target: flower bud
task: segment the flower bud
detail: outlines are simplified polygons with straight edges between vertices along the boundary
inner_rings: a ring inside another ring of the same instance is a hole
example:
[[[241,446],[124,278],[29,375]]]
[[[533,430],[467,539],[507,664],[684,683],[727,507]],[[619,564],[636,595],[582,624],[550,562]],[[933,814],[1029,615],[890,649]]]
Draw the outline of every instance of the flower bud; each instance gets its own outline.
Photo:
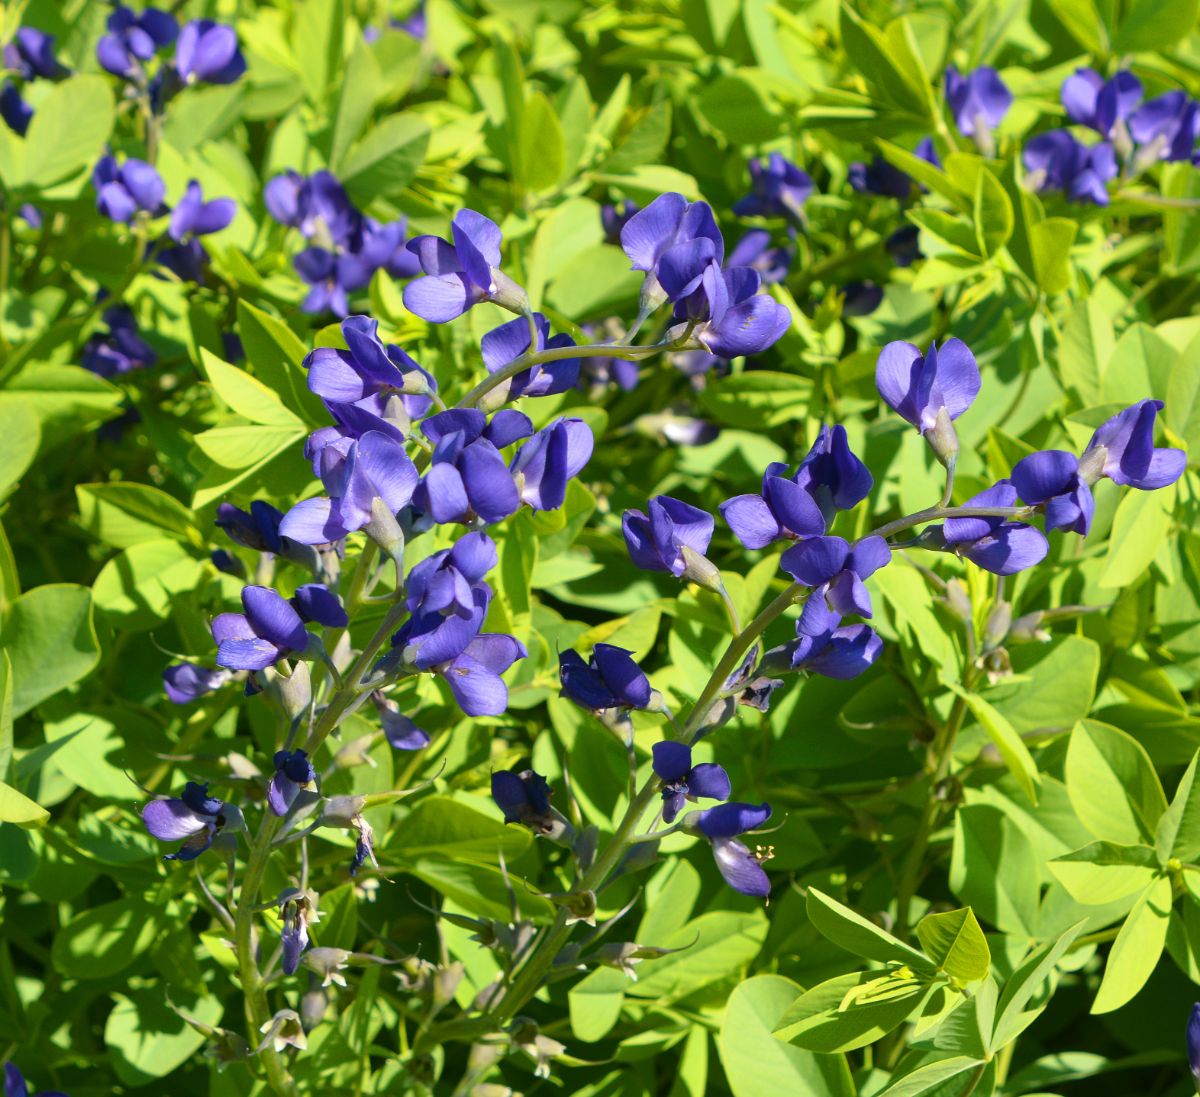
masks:
[[[1038,610],[1023,616],[1014,621],[1009,630],[1009,637],[1014,640],[1036,641],[1045,642],[1051,639],[1051,633],[1042,626],[1045,615],[1044,611]]]
[[[1012,604],[1007,601],[1001,601],[994,608],[989,616],[985,626],[983,640],[986,649],[997,648],[1006,638],[1012,624]]]
[[[277,1052],[281,1052],[289,1046],[302,1050],[307,1049],[307,1042],[303,1026],[299,1014],[290,1009],[282,1009],[260,1027],[265,1036],[259,1050],[269,1045]]]
[[[973,614],[971,600],[963,583],[955,577],[947,582],[944,601],[948,609],[963,621],[971,621]]]

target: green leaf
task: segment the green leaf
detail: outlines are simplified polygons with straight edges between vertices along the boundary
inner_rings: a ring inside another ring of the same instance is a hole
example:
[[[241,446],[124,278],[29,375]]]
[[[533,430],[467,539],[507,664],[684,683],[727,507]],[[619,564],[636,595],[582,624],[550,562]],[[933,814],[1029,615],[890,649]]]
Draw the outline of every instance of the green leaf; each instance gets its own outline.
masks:
[[[238,329],[247,359],[257,379],[273,391],[286,407],[309,424],[314,426],[325,422],[328,414],[321,400],[308,389],[306,375],[302,363],[308,352],[307,347],[283,321],[263,311],[243,299],[238,299]]]
[[[105,1021],[104,1039],[108,1049],[108,1059],[118,1077],[129,1087],[144,1086],[173,1072],[194,1056],[207,1038],[167,1007],[161,989],[133,991],[129,996],[114,994],[115,1006]],[[186,1012],[204,1025],[215,1026],[222,1019],[222,1006],[217,998],[206,997],[193,1001],[184,1000]]]
[[[1142,745],[1120,729],[1086,719],[1075,726],[1069,740],[1065,764],[1065,781],[1073,809],[1083,825],[1097,837],[1122,845],[1152,844],[1158,822],[1168,804],[1151,761]]]
[[[695,108],[708,124],[733,145],[759,144],[770,140],[778,135],[783,123],[783,114],[769,99],[752,73],[742,70],[720,75],[703,87],[695,101]]]
[[[1169,877],[1160,876],[1151,883],[1141,895],[1121,929],[1109,954],[1100,988],[1091,1008],[1093,1015],[1110,1012],[1123,1006],[1138,993],[1155,968],[1165,943],[1172,903],[1172,886]]]
[[[619,1020],[625,1000],[625,988],[629,981],[625,973],[610,967],[598,967],[574,984],[568,992],[568,1008],[572,1031],[577,1039],[589,1043],[603,1039]]]
[[[33,461],[41,442],[41,432],[37,416],[30,405],[18,397],[0,403],[0,435],[4,440],[4,460],[0,467],[0,501],[17,487],[23,475]]]
[[[802,990],[793,980],[779,975],[765,974],[752,977],[736,987],[726,1004],[717,1041],[722,1066],[734,1097],[760,1097],[765,1094],[786,1094],[790,1097],[854,1097],[856,1091],[846,1062],[843,1056],[818,1055],[784,1043],[772,1034],[776,1024]]]
[[[844,51],[854,59],[858,70],[878,97],[889,105],[912,116],[913,122],[932,123],[934,107],[928,77],[914,47],[915,42],[906,22],[897,19],[884,31],[865,21],[844,2],[840,12],[839,29]]]
[[[1103,571],[1098,582],[1104,587],[1123,588],[1131,585],[1143,576],[1165,543],[1171,528],[1177,486],[1173,484],[1155,491],[1128,490],[1119,504],[1114,519]]]
[[[995,807],[987,804],[967,804],[955,813],[954,832],[949,881],[951,890],[961,900],[970,904],[987,921],[1006,932],[1032,937],[1036,934],[1042,875],[1039,857],[1029,840],[1012,819]]]
[[[21,827],[30,828],[41,827],[49,818],[49,812],[17,790],[0,779],[0,823],[14,823]]]
[[[398,841],[387,849],[391,855],[406,858],[438,857],[456,860],[479,861],[493,865],[501,852],[510,863],[528,848],[532,840],[528,831],[508,825],[448,797],[434,796],[420,802],[402,821],[397,829]]]
[[[945,198],[961,212],[970,215],[973,211],[973,202],[971,196],[963,192],[944,171],[905,149],[888,141],[877,138],[876,144],[884,158],[923,186]],[[973,238],[969,252],[975,253],[979,244]]]
[[[308,0],[296,7],[291,36],[291,42],[301,82],[310,100],[319,107],[328,96],[343,64],[343,43],[346,18],[342,0]]]
[[[220,399],[235,413],[255,424],[284,428],[300,428],[304,425],[299,418],[285,407],[276,393],[247,372],[219,359],[204,348],[200,348],[201,363],[207,377]]]
[[[430,138],[430,124],[417,114],[392,114],[370,130],[348,155],[340,177],[352,200],[363,205],[378,196],[395,196],[405,189],[412,180],[424,160]]]
[[[1030,800],[1037,804],[1037,792],[1040,780],[1036,764],[1020,736],[1004,716],[987,701],[975,694],[968,693],[952,683],[951,688],[964,699],[971,711],[1000,753],[1005,764]]]
[[[96,538],[113,547],[124,548],[145,542],[163,539],[164,535],[178,541],[187,541],[200,548],[206,542],[193,522],[190,511],[172,496],[152,486],[130,482],[105,483],[76,485],[75,491],[80,511],[81,525]]]
[[[879,1097],[921,1097],[925,1095],[966,1093],[960,1086],[953,1089],[943,1088],[956,1079],[961,1083],[969,1082],[982,1074],[985,1063],[968,1057],[955,1056],[919,1066],[879,1092]]]
[[[8,778],[12,761],[13,747],[13,698],[14,686],[11,662],[8,652],[0,648],[0,781]]]
[[[810,1051],[825,1053],[846,1052],[869,1044],[896,1028],[924,1005],[932,989],[924,983],[899,984],[880,988],[876,997],[867,1001],[857,999],[847,1002],[848,996],[869,984],[879,984],[882,974],[876,970],[844,975],[828,980],[809,990],[797,998],[775,1025],[775,1036]]]
[[[812,385],[808,379],[792,374],[762,370],[755,370],[712,380],[699,395],[700,405],[723,424],[749,429],[765,429],[806,417]]]
[[[1104,22],[1093,0],[1047,0],[1047,5],[1068,32],[1087,52],[1101,54],[1108,52],[1109,46]]]
[[[535,192],[546,190],[558,184],[563,172],[565,159],[565,141],[561,124],[547,95],[534,90],[527,95],[522,113],[517,137],[518,159],[517,179],[527,190]]]
[[[1014,215],[1011,200],[1002,184],[985,165],[978,173],[974,195],[974,217],[976,233],[981,255],[992,257],[1005,245],[1012,234],[1014,226]]]
[[[1046,219],[1031,225],[1029,229],[1029,243],[1032,256],[1035,278],[1039,288],[1047,295],[1056,295],[1067,291],[1072,283],[1072,267],[1070,259],[1070,250],[1078,230],[1078,223],[1070,219],[1054,217]]]
[[[991,959],[987,941],[972,910],[968,907],[953,911],[927,915],[917,925],[916,932],[925,952],[936,965],[959,983],[969,983],[984,978],[990,969]]]
[[[151,628],[169,616],[173,598],[195,589],[209,572],[204,563],[175,541],[157,540],[143,542],[130,547],[107,562],[101,570],[92,588],[96,608],[121,628],[132,631]]]
[[[1200,335],[1190,342],[1185,350],[1178,357],[1169,377],[1165,413],[1167,425],[1185,444],[1193,461],[1200,455]]]
[[[906,964],[917,970],[931,972],[934,966],[925,955],[905,944],[845,906],[814,888],[810,887],[807,894],[806,905],[808,916],[813,925],[823,936],[847,951],[864,958],[882,963],[895,962]]]
[[[41,702],[86,677],[99,662],[100,651],[93,624],[91,592],[87,588],[69,584],[50,584],[29,590],[11,603],[0,630],[0,643],[10,654],[14,679],[13,714],[19,717]]]
[[[670,99],[662,99],[645,110],[625,134],[599,168],[602,172],[619,174],[647,164],[655,163],[661,158],[670,135],[672,114]]]
[[[1060,380],[1063,386],[1074,393],[1079,403],[1086,407],[1097,405],[1101,398],[1101,383],[1114,349],[1115,340],[1112,320],[1095,294],[1075,304],[1062,330],[1062,340],[1057,360]]]
[[[45,189],[68,180],[93,166],[102,153],[111,133],[114,117],[114,103],[109,80],[98,75],[76,75],[58,83],[38,105],[25,137],[23,183],[35,189]]]
[[[1200,752],[1191,761],[1179,783],[1173,800],[1158,822],[1155,834],[1155,845],[1159,861],[1165,865],[1169,858],[1175,858],[1185,863],[1194,861],[1200,854],[1200,786],[1196,781],[1197,767],[1200,762]]]
[[[329,166],[332,171],[340,172],[344,159],[353,141],[357,139],[369,118],[382,91],[382,78],[378,62],[366,41],[360,39],[346,65],[330,149]]]
[[[972,224],[963,218],[941,210],[924,208],[907,211],[906,216],[923,230],[950,247],[977,260],[981,257],[978,240]]]
[[[152,945],[161,929],[158,907],[139,898],[127,897],[122,899],[85,909],[69,922],[54,936],[51,957],[55,969],[62,975],[72,979],[99,979],[111,977],[123,971]]]
[[[1154,850],[1147,846],[1128,846],[1100,841],[1050,860],[1048,867],[1075,901],[1085,905],[1104,905],[1143,891],[1149,884],[1159,866]]]
[[[1082,931],[1087,922],[1081,921],[1068,928],[1056,941],[1041,946],[1026,958],[1005,983],[996,1006],[996,1020],[988,1046],[988,1051],[994,1054],[1018,1036],[1037,1015],[1036,1011],[1027,1011],[1026,1007]]]
[[[1113,54],[1167,49],[1187,38],[1195,29],[1200,8],[1200,0],[1133,0],[1126,10],[1116,34],[1112,49]]]

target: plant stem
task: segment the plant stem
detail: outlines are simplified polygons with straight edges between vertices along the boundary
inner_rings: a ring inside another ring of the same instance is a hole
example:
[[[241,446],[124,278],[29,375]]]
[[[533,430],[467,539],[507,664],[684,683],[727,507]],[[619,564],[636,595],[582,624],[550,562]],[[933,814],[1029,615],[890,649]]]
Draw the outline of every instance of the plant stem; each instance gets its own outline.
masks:
[[[990,517],[1023,518],[1033,516],[1034,508],[1026,506],[1014,507],[982,507],[964,506],[956,507],[934,506],[892,521],[871,531],[869,535],[886,537],[917,525],[948,518],[967,517]]]
[[[3,209],[0,213],[0,351],[7,352],[10,346],[4,332],[4,319],[7,311],[11,256],[11,226],[8,209]]]

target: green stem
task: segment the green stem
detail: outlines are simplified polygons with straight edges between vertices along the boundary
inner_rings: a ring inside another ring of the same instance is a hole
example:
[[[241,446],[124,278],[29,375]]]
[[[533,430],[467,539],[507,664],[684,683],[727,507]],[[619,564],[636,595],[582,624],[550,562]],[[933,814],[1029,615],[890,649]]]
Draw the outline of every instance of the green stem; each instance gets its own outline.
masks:
[[[4,332],[4,320],[7,310],[11,256],[11,224],[9,218],[9,210],[0,211],[0,351],[7,352],[9,344]]]
[[[979,507],[965,506],[955,507],[935,506],[897,519],[874,530],[868,535],[886,537],[917,525],[948,518],[967,517],[1002,517],[1018,519],[1032,516],[1034,508],[1025,506],[1017,507]]]

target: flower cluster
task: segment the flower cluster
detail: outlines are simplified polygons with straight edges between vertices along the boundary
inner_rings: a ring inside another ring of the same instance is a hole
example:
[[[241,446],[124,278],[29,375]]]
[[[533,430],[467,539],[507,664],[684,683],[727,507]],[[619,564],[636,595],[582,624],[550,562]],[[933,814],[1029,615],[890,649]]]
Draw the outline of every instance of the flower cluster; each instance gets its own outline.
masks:
[[[396,278],[410,278],[419,272],[419,263],[406,246],[406,221],[402,218],[384,225],[362,213],[354,205],[334,173],[323,169],[307,177],[290,169],[269,181],[263,193],[267,210],[276,221],[298,231],[309,244],[293,258],[296,271],[310,288],[300,307],[306,312],[317,314],[329,312],[344,318],[350,310],[349,296],[365,288],[379,269]]]
[[[155,110],[159,110],[168,99],[186,86],[197,84],[234,84],[245,72],[247,67],[234,28],[208,19],[192,20],[180,28],[173,14],[153,7],[137,12],[119,3],[107,17],[107,32],[99,40],[96,47],[97,60],[106,71],[130,82],[145,93]],[[173,43],[173,57],[162,62],[151,75],[149,65]]]

